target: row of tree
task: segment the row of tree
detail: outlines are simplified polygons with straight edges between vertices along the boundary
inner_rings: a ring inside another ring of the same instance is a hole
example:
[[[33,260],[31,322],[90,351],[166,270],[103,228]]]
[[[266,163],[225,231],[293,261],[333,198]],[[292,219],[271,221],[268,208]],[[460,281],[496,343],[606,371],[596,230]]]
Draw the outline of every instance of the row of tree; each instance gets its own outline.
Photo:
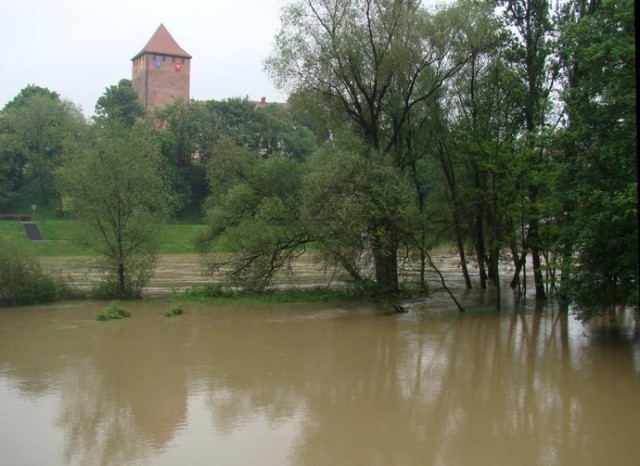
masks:
[[[304,245],[313,242],[317,256],[327,265],[340,267],[360,283],[372,283],[388,295],[399,292],[401,267],[416,266],[423,286],[426,268],[432,265],[428,250],[439,237],[455,241],[468,288],[474,283],[467,263],[475,262],[479,287],[494,286],[500,291],[500,264],[509,260],[516,270],[508,284],[524,293],[531,275],[537,300],[559,290],[558,276],[562,276],[562,298],[582,302],[586,313],[595,306],[638,302],[638,256],[635,57],[633,3],[629,0],[587,0],[553,3],[543,0],[460,1],[436,10],[414,0],[296,0],[285,8],[275,49],[265,65],[276,83],[291,94],[291,109],[325,143],[302,168],[288,160],[270,160],[260,165],[248,154],[212,166],[209,177],[217,186],[211,196],[208,240],[226,237],[234,247],[234,279],[260,287],[268,284],[273,272],[290,264]],[[227,261],[212,261],[213,268],[231,265]]]
[[[310,130],[295,124],[283,104],[257,105],[247,99],[236,98],[223,101],[195,102],[178,101],[151,114],[146,114],[129,80],[122,80],[116,85],[110,86],[97,101],[94,118],[87,121],[77,107],[50,90],[33,85],[25,88],[0,111],[0,212],[25,212],[32,203],[80,220],[74,240],[95,252],[106,279],[100,295],[126,298],[139,296],[152,271],[159,230],[173,216],[202,222],[201,205],[210,193],[206,169],[221,144],[230,142],[262,159],[279,154],[293,160],[302,160],[315,149],[315,137]]]
[[[554,11],[549,0],[462,0],[434,10],[415,0],[294,0],[283,10],[282,28],[266,67],[276,83],[292,95],[287,105],[271,104],[261,109],[247,99],[205,102],[179,102],[146,116],[128,80],[108,88],[97,104],[95,120],[87,123],[75,107],[44,88],[27,87],[0,112],[0,204],[6,209],[24,202],[51,202],[90,221],[103,252],[121,294],[136,295],[149,270],[151,236],[171,210],[186,215],[205,208],[208,228],[198,243],[211,268],[229,270],[229,280],[248,288],[264,288],[312,243],[317,260],[346,272],[357,283],[394,295],[400,291],[402,269],[415,268],[421,286],[426,286],[426,270],[433,266],[429,251],[438,240],[456,243],[466,285],[501,289],[499,268],[507,260],[516,271],[508,283],[525,294],[531,274],[537,299],[559,290],[564,298],[592,306],[637,303],[638,257],[635,58],[632,0],[583,0],[559,3]],[[209,254],[222,243],[230,255]],[[133,230],[112,234],[129,221]],[[477,276],[472,276],[469,264],[477,266]]]

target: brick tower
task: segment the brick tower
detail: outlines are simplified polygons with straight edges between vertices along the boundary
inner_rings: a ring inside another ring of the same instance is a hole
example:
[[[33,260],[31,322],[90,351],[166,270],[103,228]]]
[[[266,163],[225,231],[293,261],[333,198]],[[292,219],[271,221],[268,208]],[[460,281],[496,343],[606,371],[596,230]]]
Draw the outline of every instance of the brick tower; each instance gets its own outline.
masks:
[[[146,109],[151,110],[158,107],[162,107],[180,98],[188,102],[190,94],[190,61],[192,57],[178,45],[164,25],[160,25],[143,49],[132,58],[132,83],[139,96],[141,102]]]

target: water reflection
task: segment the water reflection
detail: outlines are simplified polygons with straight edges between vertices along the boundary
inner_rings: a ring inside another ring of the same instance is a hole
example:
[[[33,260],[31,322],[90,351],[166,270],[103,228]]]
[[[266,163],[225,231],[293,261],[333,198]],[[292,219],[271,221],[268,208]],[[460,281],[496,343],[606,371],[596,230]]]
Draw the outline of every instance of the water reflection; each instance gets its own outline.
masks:
[[[640,426],[640,344],[614,323],[584,327],[556,309],[517,309],[497,315],[492,312],[475,312],[465,316],[449,313],[435,300],[403,316],[384,316],[368,307],[291,306],[214,309],[202,304],[184,305],[186,315],[171,320],[160,316],[168,305],[143,303],[130,306],[134,317],[120,322],[97,323],[91,319],[103,304],[79,304],[0,311],[0,412],[15,412],[15,418],[0,420],[0,464],[372,464],[632,464],[640,452],[634,436]],[[466,306],[484,309],[484,297],[469,295]],[[59,441],[39,444],[36,429]],[[18,446],[12,440],[21,436],[29,440]]]

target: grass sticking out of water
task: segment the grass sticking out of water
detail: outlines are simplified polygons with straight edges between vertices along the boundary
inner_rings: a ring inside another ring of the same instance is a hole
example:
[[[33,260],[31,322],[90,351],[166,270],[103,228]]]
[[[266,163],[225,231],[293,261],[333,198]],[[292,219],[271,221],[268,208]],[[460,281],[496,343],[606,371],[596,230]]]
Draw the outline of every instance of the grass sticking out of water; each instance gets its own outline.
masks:
[[[179,305],[175,305],[177,306],[174,306],[163,314],[165,317],[172,318],[176,316],[184,314],[182,309]]]
[[[334,301],[352,301],[379,302],[385,299],[382,295],[371,290],[357,287],[339,287],[293,288],[273,290],[257,293],[251,293],[233,289],[229,287],[217,284],[206,284],[204,285],[197,285],[182,291],[174,291],[170,299],[181,301],[210,302],[220,304],[236,304],[240,305],[253,304],[278,304],[301,303],[320,303]],[[400,299],[418,296],[415,292],[397,298]]]
[[[112,302],[110,306],[101,312],[96,316],[96,320],[100,321],[115,320],[130,317],[131,313],[120,305],[118,302]]]

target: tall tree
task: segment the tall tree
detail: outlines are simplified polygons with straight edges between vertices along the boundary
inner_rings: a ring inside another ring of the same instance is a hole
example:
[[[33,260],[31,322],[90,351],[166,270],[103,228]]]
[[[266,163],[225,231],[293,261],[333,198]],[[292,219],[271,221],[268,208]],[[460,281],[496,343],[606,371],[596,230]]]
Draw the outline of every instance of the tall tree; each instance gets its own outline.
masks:
[[[550,97],[557,77],[557,61],[554,55],[553,25],[551,19],[551,6],[549,0],[498,0],[497,5],[502,9],[506,30],[511,33],[510,49],[511,53],[507,58],[523,84],[524,92],[514,95],[514,99],[519,103],[524,121],[523,142],[521,152],[527,168],[524,183],[528,192],[528,209],[526,248],[531,251],[536,295],[536,299],[544,299],[546,295],[543,277],[541,255],[543,246],[540,233],[541,214],[539,210],[538,202],[543,190],[542,178],[539,170],[547,153],[545,143],[545,133],[549,118],[552,114]]]
[[[53,173],[60,164],[65,153],[81,136],[87,124],[80,110],[70,102],[59,98],[57,94],[42,88],[31,86],[26,88],[0,112],[0,174],[5,179],[0,184],[4,189],[5,207],[17,207],[24,204],[58,205],[58,198]]]
[[[559,139],[558,168],[555,179],[556,196],[562,201],[556,204],[555,216],[561,223],[560,254],[564,255],[563,290],[573,299],[579,302],[582,315],[587,317],[601,306],[621,304],[638,304],[638,221],[636,72],[634,2],[630,0],[582,0],[567,3],[562,13],[561,50],[565,88],[563,95],[566,113],[566,123]]]
[[[80,223],[76,241],[95,251],[100,259],[100,266],[104,269],[108,294],[120,298],[140,297],[142,288],[150,276],[155,256],[157,236],[169,213],[172,201],[161,170],[162,165],[159,148],[152,130],[142,124],[126,127],[117,122],[102,121],[94,125],[84,145],[66,159],[60,171],[64,210],[75,216]]]
[[[60,100],[60,95],[56,92],[36,85],[31,84],[20,90],[18,95],[14,97],[11,101],[6,104],[3,110],[7,110],[24,106],[33,96],[40,96],[49,98],[52,100]]]
[[[497,258],[500,245],[500,228],[501,216],[498,212],[496,187],[502,185],[498,180],[503,176],[504,167],[499,167],[498,160],[504,156],[504,146],[513,135],[513,131],[506,128],[505,122],[513,117],[505,106],[505,85],[510,85],[505,78],[505,70],[503,66],[501,30],[491,4],[486,2],[464,1],[465,8],[472,19],[461,38],[455,45],[461,54],[469,53],[469,60],[449,82],[446,91],[441,94],[439,104],[440,108],[428,129],[432,143],[430,150],[441,168],[451,215],[452,230],[456,240],[467,287],[472,287],[466,266],[465,246],[468,237],[474,249],[481,289],[486,287],[488,277],[498,286]]]
[[[212,188],[212,193],[208,200],[208,228],[199,239],[200,250],[205,254],[206,262],[210,270],[229,268],[228,278],[231,283],[249,289],[263,289],[268,286],[278,270],[287,268],[303,251],[304,245],[312,240],[300,218],[300,200],[302,196],[302,165],[291,159],[277,155],[264,160],[260,159],[257,153],[239,145],[225,136],[215,147],[214,154],[208,165],[208,178]],[[216,244],[215,240],[224,242],[225,248],[231,254],[223,256],[208,254]]]
[[[255,126],[259,139],[259,151],[264,158],[277,154],[300,161],[304,160],[312,154],[316,148],[317,144],[314,134],[305,126],[296,120],[294,116],[285,105],[278,103],[268,103],[255,109]]]
[[[201,205],[208,193],[208,188],[205,175],[206,162],[213,142],[219,137],[220,129],[219,120],[208,112],[205,106],[197,102],[187,102],[180,100],[155,111],[153,115],[154,126],[158,129],[158,137],[161,143],[161,150],[167,165],[167,172],[181,208],[176,215],[194,214],[199,217]]]
[[[383,0],[297,0],[284,9],[282,29],[276,40],[276,49],[266,65],[277,84],[299,94],[305,94],[318,103],[316,107],[324,110],[332,122],[334,136],[338,136],[340,126],[349,129],[360,139],[360,156],[371,161],[381,159],[401,176],[422,154],[410,150],[410,128],[419,128],[429,115],[424,110],[445,81],[458,71],[468,58],[468,54],[455,55],[451,46],[466,19],[461,8],[450,8],[432,15],[417,1]],[[375,271],[375,281],[387,294],[398,292],[398,249],[403,235],[392,217],[383,209],[372,212],[365,231],[371,248]]]
[[[133,87],[131,81],[127,79],[122,79],[115,85],[109,86],[98,100],[95,107],[95,111],[97,116],[117,121],[124,125],[131,126],[138,120],[144,117],[145,111],[137,93]]]

